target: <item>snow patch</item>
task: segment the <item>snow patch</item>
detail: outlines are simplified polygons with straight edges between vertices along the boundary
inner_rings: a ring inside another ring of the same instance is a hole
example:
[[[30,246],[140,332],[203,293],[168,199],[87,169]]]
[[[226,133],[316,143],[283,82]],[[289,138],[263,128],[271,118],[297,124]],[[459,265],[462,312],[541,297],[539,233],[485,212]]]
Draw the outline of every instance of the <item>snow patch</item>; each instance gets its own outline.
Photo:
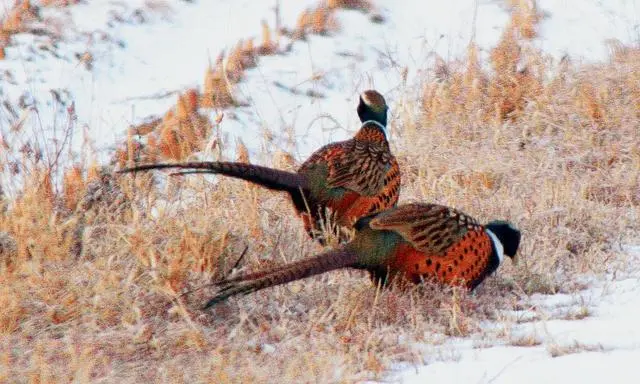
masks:
[[[606,380],[617,383],[636,383],[638,378],[633,373],[640,354],[640,330],[637,325],[640,320],[640,273],[634,277],[621,280],[610,280],[598,283],[594,287],[573,295],[536,295],[530,299],[537,316],[531,316],[531,311],[524,311],[531,321],[503,327],[510,327],[511,338],[515,340],[529,338],[539,345],[531,347],[504,345],[489,347],[478,347],[478,340],[452,340],[440,346],[425,346],[424,350],[429,363],[424,366],[403,369],[395,375],[401,383],[448,383],[452,382],[495,383],[537,383],[541,382],[556,383],[576,382],[587,383],[598,383]],[[560,308],[567,312],[577,309],[584,309],[584,317],[573,320],[556,319],[563,314],[556,312]],[[501,324],[487,324],[486,328],[501,328]],[[449,355],[454,357],[444,361],[439,357]]]

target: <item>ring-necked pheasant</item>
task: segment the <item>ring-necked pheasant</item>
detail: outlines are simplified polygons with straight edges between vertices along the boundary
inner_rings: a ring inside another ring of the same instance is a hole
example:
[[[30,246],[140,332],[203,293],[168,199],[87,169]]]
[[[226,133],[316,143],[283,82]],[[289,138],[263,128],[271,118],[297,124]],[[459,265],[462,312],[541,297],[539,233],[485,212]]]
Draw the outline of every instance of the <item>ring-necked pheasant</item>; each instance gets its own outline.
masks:
[[[519,246],[521,233],[507,221],[492,221],[482,226],[474,219],[455,209],[435,204],[412,203],[403,205],[360,219],[356,224],[356,234],[353,240],[337,248],[309,258],[264,271],[228,279],[215,283],[221,290],[206,304],[205,309],[234,295],[248,293],[341,268],[352,268],[368,270],[374,281],[384,284],[391,278],[398,276],[418,284],[425,279],[434,279],[442,283],[454,285],[463,285],[472,290],[497,269],[505,256],[514,257]]]
[[[388,108],[384,97],[375,90],[367,90],[360,95],[357,112],[362,124],[355,136],[349,140],[331,143],[314,152],[300,167],[296,173],[249,164],[234,162],[197,162],[146,164],[123,169],[119,173],[170,168],[188,169],[175,174],[200,173],[218,174],[246,180],[272,190],[288,192],[291,198],[296,211],[302,217],[305,228],[311,237],[318,235],[322,227],[327,207],[332,213],[334,222],[339,226],[350,228],[359,218],[382,211],[396,205],[399,195],[401,176],[398,164],[390,149],[386,136],[387,112]],[[317,236],[320,242],[324,243],[322,236]]]

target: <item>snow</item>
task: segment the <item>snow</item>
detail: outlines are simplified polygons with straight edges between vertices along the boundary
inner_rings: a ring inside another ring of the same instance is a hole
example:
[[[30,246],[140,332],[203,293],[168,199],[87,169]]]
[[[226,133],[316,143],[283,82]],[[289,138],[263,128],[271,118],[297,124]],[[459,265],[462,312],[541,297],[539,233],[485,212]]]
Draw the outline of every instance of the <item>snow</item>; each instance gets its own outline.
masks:
[[[635,369],[640,357],[640,330],[637,325],[640,320],[640,273],[635,272],[623,279],[614,279],[612,276],[575,295],[535,295],[531,303],[541,315],[540,319],[513,325],[486,324],[487,327],[507,327],[514,340],[529,338],[537,341],[541,345],[530,347],[503,345],[488,347],[477,347],[479,340],[467,339],[452,339],[440,346],[425,347],[425,356],[433,358],[424,366],[400,369],[393,377],[404,384],[416,383],[540,383],[564,383],[569,382],[592,383],[612,382],[617,383],[638,383],[638,378]],[[579,320],[568,320],[558,319],[558,313],[569,313],[586,308],[587,316]],[[637,260],[640,255],[640,246],[626,248],[630,258]],[[517,318],[518,312],[510,315]]]
[[[540,48],[556,57],[561,57],[567,53],[572,59],[579,61],[601,61],[608,59],[609,49],[606,43],[608,39],[618,39],[622,44],[627,44],[640,41],[640,1],[632,0],[584,1],[580,0],[538,0],[539,9],[548,15],[541,24],[541,38],[536,45]]]
[[[161,115],[176,103],[176,93],[191,87],[201,88],[207,66],[225,49],[232,47],[240,39],[259,37],[263,18],[273,27],[275,1],[236,0],[158,1],[155,11],[138,12],[148,0],[92,0],[62,10],[49,10],[45,13],[58,22],[48,27],[60,38],[25,34],[14,35],[5,60],[0,61],[0,99],[16,106],[22,97],[27,105],[13,117],[0,105],[0,132],[5,138],[17,120],[24,120],[25,138],[8,143],[16,147],[29,140],[45,148],[61,144],[67,124],[73,128],[71,158],[97,156],[104,161],[115,144],[123,140],[128,127],[153,115]],[[259,67],[247,71],[245,79],[236,86],[236,96],[248,105],[226,112],[220,127],[227,157],[231,157],[236,140],[241,139],[249,148],[253,163],[270,163],[272,152],[280,148],[291,152],[300,160],[322,144],[349,136],[359,125],[355,112],[358,92],[373,86],[384,93],[391,107],[391,119],[400,112],[397,107],[408,88],[421,86],[418,80],[432,68],[436,54],[447,60],[463,57],[471,40],[479,46],[481,59],[485,59],[509,21],[508,10],[497,0],[451,0],[444,2],[418,2],[406,0],[374,0],[376,11],[386,19],[382,24],[373,23],[368,15],[355,11],[339,11],[337,16],[341,29],[327,36],[311,36],[305,41],[295,41],[289,53],[259,58]],[[451,340],[435,350],[425,351],[425,356],[441,356],[424,366],[407,368],[395,373],[402,383],[475,382],[518,383],[539,382],[636,382],[631,375],[640,356],[640,274],[632,274],[602,281],[577,295],[534,296],[540,311],[509,314],[531,319],[510,329],[516,337],[533,337],[543,344],[533,347],[497,346],[479,349],[475,340]],[[543,16],[539,38],[532,43],[558,60],[566,53],[579,62],[603,61],[608,57],[607,39],[616,39],[625,44],[640,42],[640,0],[537,0]],[[280,0],[282,24],[292,28],[302,10],[317,3],[313,0]],[[589,315],[581,320],[558,320],[557,311],[579,311],[585,308]],[[75,57],[88,51],[95,57],[90,70]],[[553,349],[575,349],[575,353],[551,357]],[[68,107],[74,102],[77,121],[69,120]],[[4,9],[10,9],[14,0],[3,0]],[[58,93],[61,103],[55,102],[51,91]],[[82,152],[88,142],[94,150]],[[309,90],[321,97],[305,96]],[[398,132],[392,123],[391,138]],[[500,326],[487,323],[487,329]]]
[[[176,93],[190,87],[200,87],[207,67],[222,50],[231,48],[238,40],[260,36],[262,19],[273,27],[275,1],[229,1],[165,2],[93,0],[60,10],[48,10],[44,13],[64,27],[51,27],[62,39],[22,34],[16,35],[7,51],[8,60],[0,61],[0,73],[8,71],[12,82],[3,81],[0,96],[15,105],[22,95],[35,104],[35,110],[23,111],[31,140],[47,148],[54,139],[63,140],[64,127],[73,126],[72,147],[76,155],[106,157],[116,143],[123,140],[128,127],[149,117],[161,115],[176,103]],[[231,156],[237,139],[244,140],[255,162],[269,162],[273,151],[285,148],[301,160],[323,143],[348,137],[359,126],[354,111],[358,93],[369,86],[381,90],[389,99],[392,114],[399,113],[394,107],[403,89],[420,86],[418,80],[432,65],[436,54],[447,60],[463,57],[471,40],[479,46],[481,59],[487,57],[489,48],[495,45],[509,19],[508,11],[502,2],[459,0],[419,5],[411,1],[376,0],[374,10],[385,18],[384,24],[373,23],[369,16],[357,11],[340,11],[337,15],[341,30],[328,36],[312,36],[306,41],[296,41],[288,54],[260,58],[260,66],[247,72],[246,79],[237,86],[236,95],[250,105],[229,112],[220,127],[227,156]],[[558,58],[567,53],[580,59],[604,60],[607,52],[606,39],[616,38],[625,43],[639,40],[638,0],[599,1],[539,0],[540,9],[545,15],[537,45]],[[282,25],[291,27],[304,9],[316,4],[315,0],[279,2]],[[90,71],[75,57],[88,51],[95,57]],[[282,86],[304,93],[311,90],[322,97],[311,97],[295,94]],[[67,108],[73,100],[77,121],[70,121]],[[10,120],[0,115],[1,132],[7,132]],[[50,46],[55,55],[33,48],[40,45]],[[63,104],[53,102],[51,90],[57,90]],[[93,145],[92,153],[80,153],[87,141]],[[3,0],[5,9],[9,9],[13,0]],[[143,7],[155,3],[152,10]]]
[[[337,14],[341,30],[334,37],[311,36],[308,41],[294,44],[292,52],[286,56],[262,58],[258,69],[250,72],[246,81],[240,84],[240,94],[245,95],[252,106],[235,112],[242,118],[227,125],[228,132],[244,132],[242,138],[250,149],[262,148],[268,151],[281,147],[303,158],[324,143],[347,138],[359,125],[354,112],[359,92],[370,87],[378,88],[389,99],[391,110],[391,121],[396,112],[394,95],[398,95],[409,86],[418,86],[417,78],[433,64],[435,53],[445,58],[462,57],[474,35],[477,43],[486,50],[498,41],[502,29],[508,21],[508,16],[504,9],[493,3],[479,5],[476,32],[469,22],[474,16],[474,9],[469,7],[466,1],[449,1],[449,8],[435,7],[427,12],[398,4],[393,1],[374,2],[387,21],[381,25],[373,24],[366,15],[355,11],[344,11]],[[251,137],[251,132],[255,132],[256,126],[266,129],[277,136],[282,130],[295,129],[292,140],[287,136],[277,139],[273,146],[259,140],[257,136]],[[301,98],[273,84],[276,80],[283,85],[303,91],[312,90],[323,95],[321,99]],[[317,119],[317,115],[328,115],[334,119]],[[310,80],[318,73],[323,74],[319,80]]]
[[[404,384],[417,383],[511,383],[600,383],[604,382],[621,383],[637,383],[638,378],[634,374],[635,365],[640,357],[640,350],[621,350],[610,352],[592,352],[566,355],[550,359],[543,348],[502,348],[479,351],[473,361],[455,364],[437,363],[419,370],[414,374],[401,380]]]
[[[61,11],[52,9],[45,14],[65,23],[64,42],[58,42],[57,57],[42,53],[33,54],[32,49],[33,44],[53,44],[48,37],[35,37],[23,34],[14,36],[16,45],[7,49],[8,60],[0,61],[0,71],[9,70],[15,80],[14,86],[3,86],[0,95],[14,102],[25,93],[35,101],[41,118],[30,121],[35,136],[44,130],[47,140],[53,137],[52,115],[57,113],[64,116],[66,109],[51,104],[50,89],[68,89],[67,105],[73,100],[79,126],[86,131],[89,139],[100,148],[110,148],[125,136],[126,128],[150,115],[162,115],[176,102],[175,92],[201,84],[207,67],[223,49],[234,45],[240,38],[259,36],[262,18],[273,14],[273,2],[236,1],[203,1],[196,4],[181,3],[155,12],[144,13],[145,22],[135,22],[137,12],[146,1],[116,2],[105,0],[93,0]],[[296,1],[282,8],[281,16],[287,23],[293,23],[298,14],[313,1]],[[92,71],[88,71],[74,59],[74,55],[89,50],[95,58]],[[86,138],[76,136],[73,146],[78,151]],[[130,23],[114,21],[114,15]],[[5,10],[13,2],[5,0]],[[151,97],[165,93],[167,97]]]

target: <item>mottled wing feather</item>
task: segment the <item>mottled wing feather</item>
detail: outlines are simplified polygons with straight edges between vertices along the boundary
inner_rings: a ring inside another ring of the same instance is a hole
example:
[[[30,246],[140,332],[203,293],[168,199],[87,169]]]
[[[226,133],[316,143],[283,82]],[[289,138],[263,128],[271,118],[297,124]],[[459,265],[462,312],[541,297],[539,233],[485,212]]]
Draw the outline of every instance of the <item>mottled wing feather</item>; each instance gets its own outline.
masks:
[[[423,204],[415,203],[406,205],[381,213],[370,222],[370,227],[374,229],[395,231],[419,251],[429,255],[444,257],[447,251],[452,246],[460,241],[468,231],[477,230],[482,228],[476,220],[452,208],[434,204]]]
[[[298,173],[304,173],[314,166],[321,163],[327,163],[328,159],[341,155],[345,151],[344,147],[348,145],[352,140],[348,140],[346,141],[336,142],[328,144],[315,151],[300,167],[298,170]]]
[[[385,186],[385,177],[394,164],[396,160],[384,146],[373,143],[356,142],[354,139],[326,146],[311,157],[300,167],[299,172],[303,172],[314,164],[321,163],[327,164],[329,172],[327,179],[327,186],[331,188],[344,188],[365,196],[374,196],[380,193]]]
[[[393,156],[384,145],[378,145],[371,143],[364,143],[356,142],[352,149],[345,151],[343,156],[335,159],[329,163],[330,174],[327,181],[330,187],[343,187],[347,189],[355,191],[364,196],[374,196],[379,194],[384,189],[386,184],[385,180],[393,169],[398,168],[397,162]]]
[[[372,196],[376,195],[383,189],[385,176],[389,166],[389,162],[382,159],[382,153],[377,154],[370,148],[363,148],[357,145],[355,150],[345,154],[345,156],[330,163],[330,173],[327,181],[329,186],[334,188],[341,187],[354,191],[364,196]]]
[[[333,213],[337,224],[344,226],[351,226],[361,217],[382,211],[396,205],[399,195],[401,175],[397,161],[391,152],[383,129],[377,123],[365,123],[352,139],[327,145],[318,150],[300,167],[298,172],[313,174],[315,167],[327,173],[316,174],[316,189],[312,195],[316,200],[314,204],[321,211],[328,207]],[[325,179],[317,180],[320,175]],[[315,214],[314,219],[319,220]]]

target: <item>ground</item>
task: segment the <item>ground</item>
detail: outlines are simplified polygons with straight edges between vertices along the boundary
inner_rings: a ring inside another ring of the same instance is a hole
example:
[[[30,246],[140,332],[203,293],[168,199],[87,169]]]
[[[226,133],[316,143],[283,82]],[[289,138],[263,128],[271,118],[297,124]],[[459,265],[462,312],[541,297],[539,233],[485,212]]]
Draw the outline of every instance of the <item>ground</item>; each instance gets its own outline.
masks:
[[[626,382],[640,351],[637,323],[640,286],[637,268],[640,206],[639,1],[448,1],[444,7],[421,8],[410,2],[384,1],[201,1],[4,1],[0,31],[0,306],[0,381],[156,382],[298,382],[492,382],[535,381]],[[233,299],[208,313],[198,309],[215,288],[201,286],[233,269],[255,270],[318,253],[323,248],[307,238],[285,197],[237,181],[195,176],[180,179],[157,175],[118,177],[113,171],[132,162],[232,158],[291,170],[320,145],[350,136],[357,128],[357,93],[371,87],[380,90],[390,103],[390,140],[403,172],[402,202],[418,200],[452,205],[483,221],[498,218],[511,219],[524,233],[517,266],[508,261],[473,293],[427,285],[408,291],[375,289],[361,272],[340,271]]]

